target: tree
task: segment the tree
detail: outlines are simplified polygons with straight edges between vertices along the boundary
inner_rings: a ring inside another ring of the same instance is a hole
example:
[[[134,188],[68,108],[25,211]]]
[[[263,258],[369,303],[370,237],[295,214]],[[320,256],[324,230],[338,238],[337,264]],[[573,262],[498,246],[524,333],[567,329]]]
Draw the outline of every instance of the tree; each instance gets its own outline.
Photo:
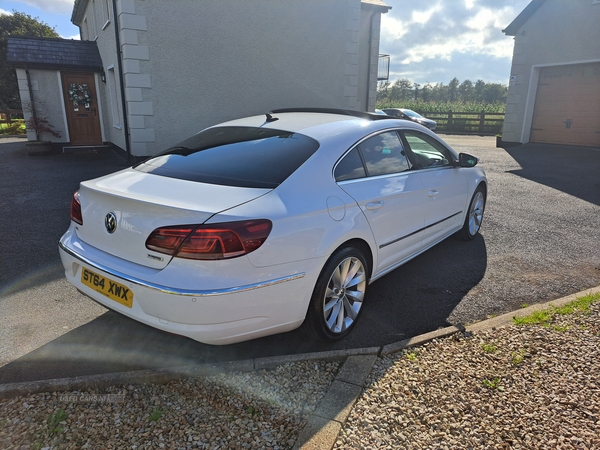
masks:
[[[459,80],[455,77],[450,82],[448,86],[449,100],[451,104],[457,100],[458,89],[460,84]]]
[[[413,82],[414,92],[414,101],[418,101],[420,97],[419,98],[420,90],[421,89],[419,89],[421,85],[420,84],[415,82],[414,84]]]
[[[507,87],[497,83],[489,83],[485,85],[484,94],[484,101],[487,103],[502,103],[506,102],[508,91]]]
[[[55,29],[43,22],[24,13],[13,11],[13,14],[0,14],[0,108],[21,109],[18,86],[14,68],[10,67],[6,62],[7,54],[7,36],[12,35],[26,36],[49,37],[58,38],[59,36]]]
[[[481,102],[483,102],[485,86],[485,82],[483,80],[479,79],[478,79],[475,84],[475,95],[476,101]]]
[[[387,99],[389,94],[390,82],[388,81],[382,81],[378,83],[376,95],[376,101],[378,102],[383,101]]]
[[[463,102],[468,102],[473,100],[474,98],[474,89],[472,81],[468,80],[464,80],[460,85],[458,89],[460,97]]]
[[[432,87],[430,83],[428,82],[422,87],[421,92],[421,99],[423,102],[427,102],[430,100]]]
[[[392,86],[389,96],[390,101],[403,101],[412,100],[413,94],[412,90],[413,84],[410,80],[405,78],[397,80]]]

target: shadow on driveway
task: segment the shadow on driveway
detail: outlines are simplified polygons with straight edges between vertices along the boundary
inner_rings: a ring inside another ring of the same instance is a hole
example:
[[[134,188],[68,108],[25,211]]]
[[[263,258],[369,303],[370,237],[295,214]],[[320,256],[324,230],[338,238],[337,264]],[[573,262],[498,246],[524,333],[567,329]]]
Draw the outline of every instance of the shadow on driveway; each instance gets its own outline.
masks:
[[[538,183],[548,186],[586,201],[600,206],[600,149],[594,149],[583,147],[537,144],[527,144],[522,146],[506,148],[506,152],[522,166],[522,170],[513,170],[511,173]]]

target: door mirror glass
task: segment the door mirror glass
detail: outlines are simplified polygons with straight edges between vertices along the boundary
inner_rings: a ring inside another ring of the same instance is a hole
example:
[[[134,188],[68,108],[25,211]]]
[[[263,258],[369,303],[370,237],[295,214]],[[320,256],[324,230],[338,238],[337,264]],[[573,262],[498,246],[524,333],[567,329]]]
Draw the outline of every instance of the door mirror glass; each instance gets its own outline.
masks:
[[[466,153],[460,153],[459,156],[459,165],[462,167],[474,167],[478,162],[480,160],[476,157]]]

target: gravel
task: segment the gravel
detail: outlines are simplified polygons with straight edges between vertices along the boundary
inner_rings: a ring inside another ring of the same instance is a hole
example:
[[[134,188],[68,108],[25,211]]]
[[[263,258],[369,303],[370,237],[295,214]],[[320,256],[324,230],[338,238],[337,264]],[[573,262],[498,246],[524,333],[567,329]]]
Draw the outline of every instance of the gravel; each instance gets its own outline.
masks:
[[[549,325],[509,326],[439,339],[377,360],[358,400],[333,445],[333,449],[591,449],[600,448],[600,302],[595,302],[588,311],[556,316]],[[0,449],[143,449],[156,448],[179,449],[290,449],[340,369],[338,362],[305,361],[281,366],[273,370],[248,373],[226,373],[204,378],[190,378],[163,384],[119,386],[82,392],[46,393],[0,401]]]
[[[392,357],[379,359],[372,371],[364,394],[358,401],[343,428],[334,449],[526,449],[539,448],[566,449],[600,449],[600,305],[596,302],[588,315],[581,313],[558,317],[548,326],[512,326],[436,340],[417,348],[404,350]]]
[[[221,374],[204,378],[179,380],[163,385],[114,386],[106,389],[80,392],[46,393],[0,401],[0,449],[148,449],[152,448],[179,449],[292,449],[300,431],[333,380],[338,369],[338,362],[313,362],[290,363],[269,371]]]

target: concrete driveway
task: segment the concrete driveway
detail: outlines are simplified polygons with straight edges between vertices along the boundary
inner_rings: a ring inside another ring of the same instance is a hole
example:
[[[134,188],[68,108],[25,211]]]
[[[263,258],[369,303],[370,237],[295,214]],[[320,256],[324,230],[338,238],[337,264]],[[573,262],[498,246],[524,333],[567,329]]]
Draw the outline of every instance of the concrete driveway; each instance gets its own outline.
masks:
[[[2,214],[0,232],[0,383],[56,378],[309,352],[381,346],[451,324],[466,324],[528,304],[556,299],[600,284],[600,176],[600,150],[587,148],[529,145],[506,150],[494,148],[495,138],[466,136],[441,136],[456,149],[478,155],[490,181],[489,197],[481,236],[468,243],[451,238],[371,285],[364,313],[354,332],[340,342],[329,344],[310,342],[298,331],[222,347],[210,346],[155,330],[107,310],[81,295],[64,280],[57,249],[58,239],[68,226],[70,197],[80,181],[124,168],[126,163],[114,154],[77,154],[30,157],[25,154],[23,140],[0,138],[0,203]]]

